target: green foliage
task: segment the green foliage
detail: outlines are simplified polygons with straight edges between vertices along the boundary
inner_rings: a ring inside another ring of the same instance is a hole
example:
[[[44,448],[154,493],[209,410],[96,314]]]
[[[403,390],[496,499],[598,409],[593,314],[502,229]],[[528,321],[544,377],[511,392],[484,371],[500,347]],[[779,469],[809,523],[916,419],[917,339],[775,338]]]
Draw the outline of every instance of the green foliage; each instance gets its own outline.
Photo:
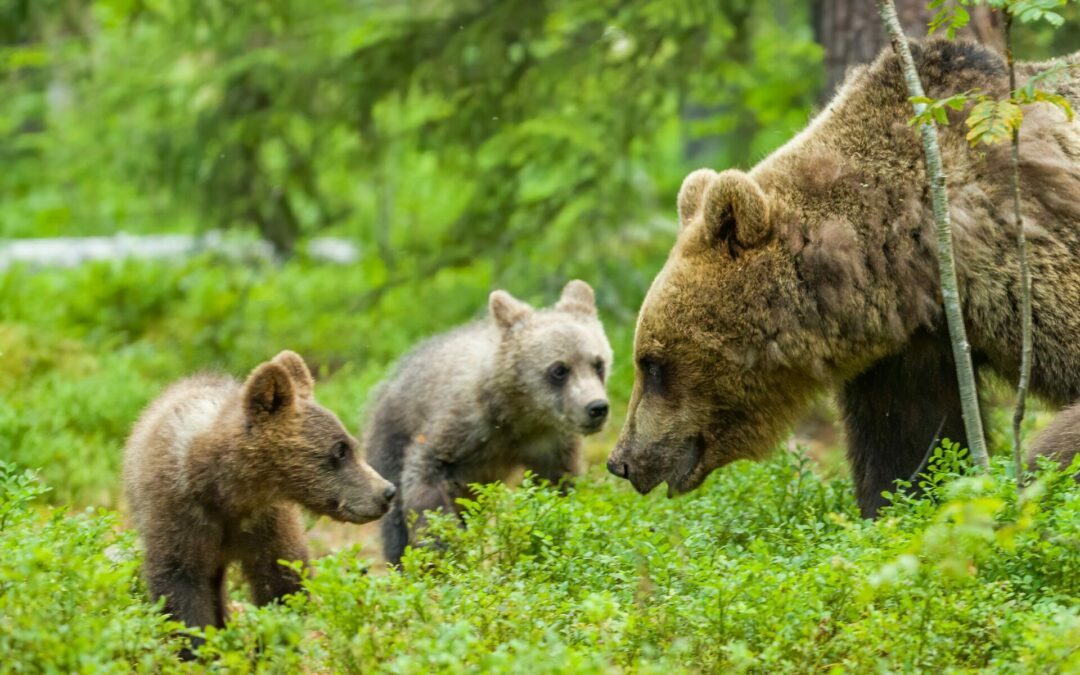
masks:
[[[915,96],[910,99],[916,108],[916,113],[909,121],[910,125],[936,122],[943,125],[949,124],[946,108],[961,112],[970,101],[975,102],[966,119],[968,130],[966,138],[973,147],[981,143],[990,145],[1009,141],[1022,125],[1023,117],[1022,106],[1037,103],[1048,103],[1061,109],[1068,121],[1072,121],[1073,111],[1068,99],[1056,92],[1042,90],[1039,85],[1053,84],[1072,65],[1061,63],[1031,77],[1005,100],[996,100],[977,90],[958,93],[942,99]],[[945,27],[950,40],[954,38],[956,31],[968,24],[971,16],[963,7],[984,4],[1009,13],[1013,17],[1025,23],[1042,20],[1056,28],[1064,23],[1064,17],[1052,10],[1065,5],[1067,0],[931,0],[929,7],[936,10],[928,29],[931,34]]]
[[[1038,21],[1045,21],[1055,27],[1063,25],[1065,19],[1055,10],[1066,4],[1067,0],[1015,0],[1011,2],[1000,1],[1000,6],[1006,6],[1009,12],[1022,22],[1027,23]]]
[[[973,146],[980,142],[990,144],[1008,141],[1012,136],[1013,131],[1021,126],[1023,115],[1022,108],[1010,100],[997,101],[989,100],[982,100],[973,107],[966,121],[969,130],[966,137]]]
[[[929,33],[933,34],[944,27],[949,38],[953,40],[957,31],[966,26],[970,19],[970,14],[964,7],[973,4],[971,0],[931,0],[928,5],[929,10],[937,10],[929,22]]]
[[[1013,92],[1012,97],[1018,104],[1023,105],[1039,102],[1046,102],[1055,105],[1065,113],[1067,120],[1071,122],[1074,114],[1071,105],[1067,99],[1060,95],[1040,89],[1039,85],[1051,86],[1065,76],[1070,68],[1075,68],[1076,64],[1059,63],[1033,76],[1023,85]]]
[[[356,430],[368,390],[417,340],[482,314],[490,288],[503,286],[532,303],[549,304],[570,276],[592,282],[615,352],[611,428],[588,445],[594,463],[609,451],[634,376],[630,359],[634,312],[674,238],[671,208],[680,179],[695,166],[748,166],[804,125],[818,82],[820,49],[812,43],[806,2],[729,0],[718,3],[554,0],[547,2],[143,1],[0,0],[0,237],[251,229],[294,256],[282,264],[207,254],[165,263],[126,261],[60,269],[11,268],[0,274],[0,618],[0,672],[394,671],[646,672],[966,669],[1047,671],[1077,669],[1077,486],[1047,466],[1029,500],[1019,505],[1000,465],[984,480],[962,476],[952,449],[940,451],[922,481],[937,502],[897,496],[890,512],[875,524],[858,519],[847,480],[815,476],[807,459],[783,454],[765,465],[736,464],[677,502],[635,495],[626,485],[592,475],[564,498],[529,481],[519,490],[484,486],[466,507],[469,528],[438,518],[433,529],[446,549],[413,551],[401,572],[386,573],[353,547],[320,559],[306,595],[256,609],[235,589],[233,620],[222,630],[207,630],[199,664],[177,662],[178,627],[163,619],[138,578],[139,548],[124,522],[119,483],[120,448],[141,408],[171,381],[205,368],[241,375],[282,348],[299,350],[316,369],[319,398]],[[319,265],[303,256],[303,239],[316,232],[348,237],[360,250],[353,266]],[[1076,35],[1069,23],[1059,31],[1031,31],[1031,57],[1062,51]],[[1016,94],[1027,105],[1049,86]]]
[[[116,514],[97,510],[69,516],[59,509],[39,515],[30,505],[45,489],[28,475],[0,459],[0,551],[0,637],[0,672],[149,672],[174,658],[169,636],[174,627],[147,599],[137,575],[139,560],[133,552],[134,533],[118,531]]]
[[[928,5],[929,9],[936,10],[929,25],[929,33],[932,34],[944,27],[949,39],[953,39],[958,31],[970,22],[970,14],[964,7],[983,5],[1008,12],[1014,17],[1024,23],[1031,23],[1043,21],[1055,28],[1062,26],[1066,21],[1060,10],[1069,0],[931,0]]]
[[[17,169],[0,175],[0,232],[18,236],[157,230],[254,227],[284,253],[314,231],[345,235],[361,243],[362,264],[378,286],[424,277],[483,258],[493,261],[497,279],[508,269],[545,269],[553,278],[596,263],[606,234],[648,220],[659,204],[667,211],[688,164],[746,165],[790,136],[806,119],[819,77],[820,48],[813,44],[805,3],[732,0],[716,3],[453,0],[427,3],[264,0],[237,5],[226,1],[42,3],[0,0],[0,22],[20,29],[2,49],[0,95],[14,103],[0,118],[0,163]]]
[[[1080,485],[1048,462],[1021,503],[1001,461],[987,475],[965,476],[955,448],[939,449],[923,480],[934,501],[903,496],[875,522],[859,519],[848,481],[819,479],[805,458],[785,452],[763,464],[738,463],[713,476],[700,491],[676,500],[639,496],[623,483],[607,478],[586,478],[565,497],[528,479],[519,489],[485,485],[465,504],[467,528],[437,516],[432,525],[443,547],[410,551],[400,572],[373,569],[357,549],[345,549],[317,561],[305,595],[257,610],[235,593],[234,619],[222,630],[207,630],[199,664],[177,662],[175,627],[161,619],[135,575],[139,559],[130,534],[115,534],[112,514],[37,513],[27,505],[26,485],[13,488],[6,477],[0,505],[16,504],[9,526],[0,532],[0,643],[6,655],[0,671],[139,670],[161,672],[208,668],[244,672],[482,672],[690,672],[806,672],[809,668],[861,672],[970,669],[997,672],[1065,672],[1080,668],[1078,599],[1080,595]]]
[[[916,96],[908,98],[916,109],[916,113],[908,122],[909,126],[924,124],[935,122],[947,126],[949,122],[947,109],[958,111],[963,110],[972,92],[964,92],[941,99],[934,99],[924,96]]]
[[[300,352],[316,371],[319,399],[340,415],[350,429],[357,430],[367,393],[392,363],[420,339],[484,314],[491,281],[490,265],[482,260],[460,270],[445,270],[435,278],[400,284],[373,301],[362,273],[350,267],[312,263],[299,256],[282,265],[259,262],[244,263],[208,255],[175,262],[138,262],[94,263],[71,269],[12,268],[0,278],[0,455],[27,468],[38,468],[53,487],[52,500],[101,505],[116,505],[122,445],[141,409],[173,380],[204,370],[220,370],[242,378],[253,367],[286,347]],[[622,409],[632,383],[630,318],[672,237],[670,232],[659,232],[649,239],[622,239],[622,251],[629,260],[641,260],[642,269],[611,267],[599,281],[594,277],[602,313],[618,355],[612,371],[611,391],[616,412]],[[522,278],[508,288],[536,305],[551,304],[562,286]],[[606,436],[595,440],[597,453],[604,453],[618,427],[613,423]]]

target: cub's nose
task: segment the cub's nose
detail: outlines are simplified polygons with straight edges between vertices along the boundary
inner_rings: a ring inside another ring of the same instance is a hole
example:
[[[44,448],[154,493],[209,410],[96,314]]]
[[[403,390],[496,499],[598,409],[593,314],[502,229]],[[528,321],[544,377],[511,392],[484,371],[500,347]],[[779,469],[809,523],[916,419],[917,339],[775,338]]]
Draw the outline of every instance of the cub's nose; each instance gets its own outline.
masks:
[[[607,401],[601,400],[596,400],[586,405],[586,412],[590,419],[597,422],[605,419],[609,411],[609,405]]]
[[[396,495],[397,489],[395,485],[391,483],[385,488],[384,492],[384,496],[387,501],[391,500]]]
[[[612,474],[620,478],[628,479],[629,471],[628,465],[624,463],[615,461],[613,458],[609,458],[606,464],[608,471]]]

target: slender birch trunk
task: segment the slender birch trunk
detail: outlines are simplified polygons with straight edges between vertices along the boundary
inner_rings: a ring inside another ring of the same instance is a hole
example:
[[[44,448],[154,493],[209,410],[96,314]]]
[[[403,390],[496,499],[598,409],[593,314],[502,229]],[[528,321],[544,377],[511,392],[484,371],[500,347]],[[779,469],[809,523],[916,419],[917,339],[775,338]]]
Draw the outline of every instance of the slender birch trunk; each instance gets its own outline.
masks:
[[[919,125],[924,150],[927,173],[931,188],[938,252],[938,264],[945,311],[957,372],[964,424],[970,452],[977,466],[985,471],[989,463],[979,407],[978,395],[968,341],[964,325],[956,272],[945,177],[936,130],[932,123],[926,122]],[[906,39],[901,28],[892,0],[875,0],[884,25],[896,54],[900,59],[909,97],[924,97],[924,92]],[[923,104],[915,104],[916,113],[922,112]]]
[[[1021,431],[1021,425],[1025,415],[1026,398],[1029,386],[1032,362],[1032,284],[1030,268],[1027,256],[1026,237],[1021,216],[1019,174],[1019,124],[1012,130],[1011,167],[1014,213],[1014,219],[1017,229],[1017,249],[1019,262],[1021,289],[1021,311],[1022,345],[1021,363],[1017,391],[1017,399],[1013,419],[1013,453],[1017,483],[1021,486],[1024,470]],[[1011,33],[1013,18],[1011,11],[1006,11],[1004,28],[1006,56],[1009,73],[1009,84],[1010,96],[1016,91],[1015,67]]]

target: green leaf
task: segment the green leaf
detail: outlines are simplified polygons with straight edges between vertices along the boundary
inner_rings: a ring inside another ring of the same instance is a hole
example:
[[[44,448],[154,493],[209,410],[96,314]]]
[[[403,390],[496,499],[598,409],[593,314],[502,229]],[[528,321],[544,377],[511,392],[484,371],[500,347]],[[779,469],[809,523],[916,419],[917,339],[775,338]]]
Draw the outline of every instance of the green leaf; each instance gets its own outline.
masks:
[[[1020,21],[1024,23],[1030,23],[1038,21],[1045,21],[1056,28],[1065,23],[1063,17],[1053,10],[1066,4],[1066,0],[1017,0],[1009,6],[1010,13]]]
[[[907,123],[911,125],[935,122],[947,126],[949,123],[946,108],[958,111],[963,109],[974,92],[967,91],[941,99],[933,99],[925,96],[908,98],[916,108],[916,113]]]
[[[1019,105],[1009,100],[999,101],[988,99],[980,102],[972,110],[966,122],[969,129],[966,138],[973,146],[979,143],[994,144],[1006,141],[1010,139],[1014,130],[1019,128],[1023,118],[1023,112]]]

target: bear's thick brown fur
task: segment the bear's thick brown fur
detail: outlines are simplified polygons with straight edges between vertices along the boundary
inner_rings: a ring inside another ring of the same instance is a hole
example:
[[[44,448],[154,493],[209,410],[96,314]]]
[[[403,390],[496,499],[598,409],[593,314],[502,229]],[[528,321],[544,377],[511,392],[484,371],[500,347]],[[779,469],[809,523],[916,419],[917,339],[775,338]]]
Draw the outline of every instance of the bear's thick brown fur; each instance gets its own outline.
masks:
[[[847,427],[848,451],[862,513],[872,517],[884,502],[881,493],[913,473],[938,435],[965,442],[951,348],[942,311],[931,203],[921,147],[897,59],[889,52],[853,73],[831,103],[805,130],[749,172],[700,170],[686,178],[677,202],[682,228],[668,261],[649,290],[640,312],[635,341],[636,380],[626,424],[608,466],[644,493],[665,480],[672,494],[695,489],[711,471],[736,459],[758,457],[770,450],[809,400],[827,388],[837,388]],[[1034,282],[1034,332],[1033,391],[1060,406],[1080,396],[1080,206],[1080,119],[1071,122],[1053,105],[1026,106],[1019,149],[1022,210]],[[961,114],[939,132],[948,182],[958,275],[974,363],[1015,379],[1020,354],[1018,268],[1011,200],[1008,144],[971,148]],[[996,53],[973,43],[933,41],[911,46],[928,96],[938,98],[976,88],[1000,100],[1009,93],[1006,66]],[[1080,105],[1079,53],[1061,60],[1073,65],[1055,88],[1076,107]],[[1052,64],[1019,64],[1020,82]]]
[[[395,488],[358,458],[358,444],[333,414],[313,401],[313,380],[301,357],[286,350],[254,370],[245,383],[217,375],[196,375],[171,386],[144,411],[127,441],[124,463],[124,482],[132,517],[145,546],[144,573],[152,598],[165,597],[165,611],[190,627],[222,626],[226,618],[225,571],[229,562],[240,561],[257,605],[300,590],[299,574],[277,561],[307,561],[308,555],[297,503],[339,520],[360,523],[380,518],[388,509]]]
[[[1028,464],[1031,469],[1036,468],[1038,458],[1043,457],[1056,461],[1062,469],[1069,467],[1075,458],[1080,452],[1080,402],[1060,413],[1036,438],[1030,450],[1028,457]],[[1080,482],[1080,471],[1074,477]]]

